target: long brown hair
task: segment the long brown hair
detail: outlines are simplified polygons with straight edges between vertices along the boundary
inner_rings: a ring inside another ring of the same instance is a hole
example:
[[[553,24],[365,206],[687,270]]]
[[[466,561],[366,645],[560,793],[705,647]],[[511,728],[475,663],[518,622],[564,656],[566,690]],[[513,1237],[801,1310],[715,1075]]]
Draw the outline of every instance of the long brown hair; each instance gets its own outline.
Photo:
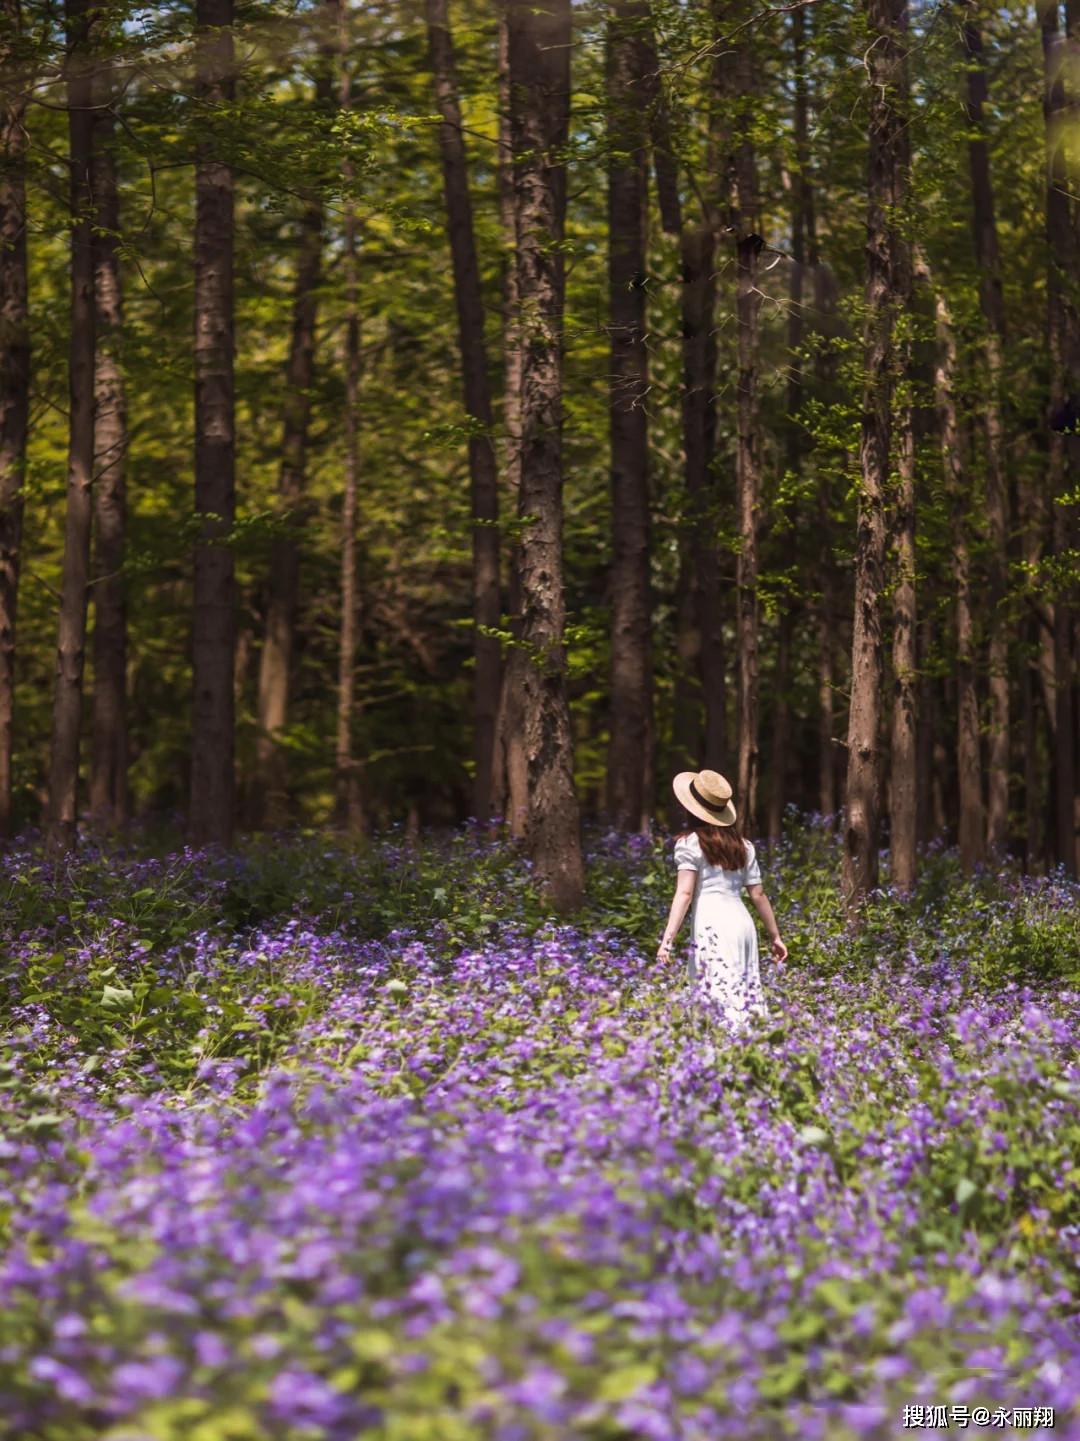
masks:
[[[742,869],[748,863],[748,854],[745,841],[737,824],[725,827],[708,823],[700,823],[691,829],[697,834],[704,855],[709,864],[733,871]],[[692,832],[684,830],[675,839],[681,839]]]

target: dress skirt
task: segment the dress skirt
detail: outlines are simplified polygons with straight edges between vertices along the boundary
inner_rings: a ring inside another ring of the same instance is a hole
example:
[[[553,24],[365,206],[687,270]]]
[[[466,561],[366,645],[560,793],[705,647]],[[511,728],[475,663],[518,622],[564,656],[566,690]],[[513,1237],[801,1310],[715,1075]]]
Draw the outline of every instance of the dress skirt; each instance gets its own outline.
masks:
[[[769,1017],[759,971],[758,941],[756,925],[747,908],[737,895],[706,891],[698,896],[694,910],[692,934],[691,975],[697,979],[704,995],[719,1008],[727,1020],[736,1025],[744,1023],[750,1015]]]

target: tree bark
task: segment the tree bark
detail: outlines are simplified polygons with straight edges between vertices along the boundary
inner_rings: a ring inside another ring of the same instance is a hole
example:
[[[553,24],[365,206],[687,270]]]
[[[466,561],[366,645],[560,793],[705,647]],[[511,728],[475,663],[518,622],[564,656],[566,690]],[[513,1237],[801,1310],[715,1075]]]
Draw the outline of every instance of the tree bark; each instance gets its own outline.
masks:
[[[473,682],[474,739],[473,809],[476,820],[488,822],[492,807],[492,774],[501,678],[500,644],[496,633],[500,619],[498,479],[484,333],[484,314],[452,40],[449,29],[447,0],[426,0],[429,46],[438,107],[442,119],[439,134],[462,363],[465,409],[474,427],[469,436],[473,554],[474,677]]]
[[[667,109],[660,86],[650,30],[648,68],[651,133],[661,219],[665,231],[679,237],[681,273],[682,372],[682,420],[686,513],[679,539],[679,567],[676,598],[677,664],[674,683],[673,750],[677,769],[691,769],[706,765],[727,768],[728,725],[723,593],[716,535],[721,522],[721,493],[714,471],[716,418],[715,397],[717,354],[714,326],[716,299],[716,237],[720,221],[712,186],[701,195],[701,220],[689,220],[681,205]],[[706,166],[710,178],[718,170],[722,144],[720,116],[721,60],[712,63]],[[669,818],[676,825],[684,814],[672,795],[667,797]]]
[[[1024,867],[1026,872],[1033,873],[1042,858],[1042,846],[1039,839],[1041,817],[1043,813],[1040,792],[1041,769],[1038,762],[1039,742],[1038,738],[1036,689],[1034,684],[1033,663],[1029,655],[1025,655],[1020,681],[1024,756]],[[1025,639],[1029,650],[1037,649],[1038,641],[1037,630],[1039,622],[1029,619],[1025,626]]]
[[[278,487],[279,520],[283,528],[271,545],[266,623],[259,667],[256,760],[257,780],[253,795],[253,822],[275,828],[286,824],[288,817],[287,764],[281,737],[287,722],[294,661],[301,560],[298,530],[304,504],[307,440],[314,372],[317,299],[323,240],[323,207],[318,201],[308,205],[302,218],[285,386],[282,453]]]
[[[795,84],[794,131],[797,172],[794,189],[792,314],[789,326],[789,346],[795,353],[802,344],[804,332],[802,267],[805,262],[813,278],[813,305],[816,325],[824,330],[835,309],[834,283],[820,256],[811,151],[809,141],[810,89],[806,66],[806,12],[800,7],[792,13]],[[839,748],[834,737],[835,656],[837,647],[834,569],[830,545],[817,548],[816,583],[818,598],[814,611],[817,649],[818,733],[818,809],[822,816],[836,819]],[[814,503],[821,536],[832,533],[830,460],[818,460]],[[824,405],[835,379],[836,361],[828,346],[818,345],[814,359],[813,380],[819,403]],[[804,379],[800,369],[794,368],[789,383],[789,409],[795,417],[802,405]],[[790,430],[790,463],[793,469],[802,464],[802,428],[794,423]]]
[[[770,847],[776,846],[781,839],[786,773],[790,740],[790,707],[788,695],[791,644],[795,618],[794,611],[788,608],[781,614],[778,634],[773,706],[774,710],[771,756],[767,836]]]
[[[804,295],[808,236],[813,234],[816,242],[809,146],[809,90],[806,66],[804,10],[797,8],[792,15],[792,66],[794,73],[793,133],[795,156],[791,192],[791,256],[789,286],[786,450],[788,472],[797,479],[803,470],[805,445],[801,414],[804,392],[802,351],[805,335]],[[781,617],[778,639],[767,833],[771,845],[779,841],[786,794],[787,747],[789,743],[790,709],[788,694],[791,643],[794,621],[789,600]],[[798,501],[786,504],[782,522],[797,535],[800,523]],[[807,590],[813,585],[813,576],[801,576],[800,583]]]
[[[345,384],[345,470],[341,527],[340,614],[335,761],[335,809],[337,826],[349,835],[358,836],[365,828],[365,817],[359,764],[354,752],[353,731],[358,708],[355,693],[355,668],[358,627],[357,549],[356,536],[359,471],[360,318],[356,210],[351,196],[346,199],[344,230],[344,279],[346,320],[344,380]],[[350,107],[351,79],[348,63],[348,9],[342,4],[338,14],[341,67],[339,101],[342,111]],[[346,157],[343,168],[347,185],[353,178],[352,162]]]
[[[306,460],[315,364],[319,285],[321,276],[325,218],[323,202],[316,193],[307,200],[301,218],[289,348],[285,379],[281,459],[277,496],[281,528],[271,546],[265,632],[260,658],[257,708],[258,722],[253,822],[275,828],[285,825],[289,817],[287,749],[282,745],[294,675],[301,564],[301,529],[306,508]],[[315,91],[316,106],[325,112],[332,105],[332,60],[326,40],[322,40]],[[336,24],[339,0],[322,0],[328,28]]]
[[[979,272],[980,304],[985,327],[986,388],[983,406],[986,445],[985,468],[985,508],[989,533],[988,654],[989,684],[987,846],[992,853],[1004,852],[1008,832],[1009,726],[1008,623],[1003,608],[1007,587],[1008,565],[1009,501],[1002,463],[1005,448],[1002,414],[1002,384],[1005,317],[994,200],[984,114],[988,91],[981,33],[973,0],[968,0],[962,33],[967,66],[967,115],[969,130],[968,154],[971,183],[974,249]]]
[[[95,81],[95,128],[92,181],[98,224],[94,242],[95,355],[95,412],[93,504],[96,535],[93,592],[93,673],[90,813],[97,827],[108,829],[120,828],[128,818],[127,756],[128,748],[126,688],[127,662],[126,584],[123,573],[126,526],[127,405],[121,355],[123,340],[123,294],[118,248],[120,218],[117,174],[114,152],[115,120],[111,110],[111,86],[106,73]]]
[[[940,288],[935,290],[936,355],[935,386],[940,445],[950,512],[953,559],[957,702],[957,764],[959,795],[958,833],[961,864],[968,872],[984,860],[986,843],[976,675],[975,632],[972,604],[969,520],[972,510],[972,488],[967,469],[967,454],[957,417],[955,392],[956,346],[947,298]]]
[[[893,694],[890,757],[890,873],[893,886],[902,896],[914,890],[917,872],[917,683],[918,679],[915,553],[916,503],[915,485],[916,443],[910,382],[911,342],[907,338],[902,348],[903,366],[910,379],[896,415],[898,484],[895,505],[893,536],[895,576],[892,611],[892,664]],[[910,308],[912,296],[910,267],[901,259],[902,272],[897,274],[897,294],[900,302]]]
[[[196,170],[194,362],[195,366],[195,508],[203,518],[194,556],[192,760],[189,826],[193,843],[228,845],[232,841],[235,804],[235,715],[233,681],[236,625],[236,592],[233,554],[227,540],[235,517],[234,310],[234,189],[231,168],[217,157],[212,134],[199,140]],[[233,99],[233,0],[196,0],[197,86],[205,123],[211,123],[215,108]]]
[[[704,752],[695,758],[696,765],[717,768],[726,764],[727,744],[726,650],[723,633],[724,611],[718,549],[714,538],[719,527],[719,489],[712,469],[715,450],[715,384],[717,353],[713,326],[716,300],[715,265],[715,233],[711,214],[700,223],[685,223],[680,240],[682,276],[683,394],[682,408],[685,474],[693,574],[698,661],[705,715]]]
[[[29,401],[30,357],[27,270],[25,168],[26,164],[25,93],[13,82],[14,72],[10,63],[10,45],[22,32],[20,0],[1,0],[0,11],[0,71],[10,76],[0,97],[0,345],[0,839],[10,836],[12,824],[12,770],[17,602]]]
[[[501,239],[506,260],[503,279],[504,322],[503,327],[504,382],[503,393],[504,473],[509,510],[516,516],[519,504],[521,457],[521,392],[522,352],[516,264],[517,245],[510,107],[509,34],[506,0],[499,0],[498,35],[499,145],[498,182]],[[511,643],[502,671],[496,727],[492,805],[505,818],[511,836],[519,839],[525,836],[528,813],[528,786],[522,710],[524,652],[521,647],[520,543],[516,538],[510,548],[507,601]]]
[[[644,62],[640,28],[648,13],[643,0],[617,0],[607,31],[608,241],[610,368],[609,401],[613,532],[610,727],[607,808],[612,825],[621,830],[637,830],[652,801],[644,792],[648,743],[652,729],[650,553],[648,462],[646,312],[647,135],[644,112]]]
[[[673,687],[672,756],[675,773],[700,767],[703,754],[701,668],[701,633],[698,621],[699,607],[695,581],[694,547],[686,536],[679,536],[679,566],[676,582],[676,665]],[[666,796],[668,820],[672,826],[680,824],[684,813],[674,791],[670,789]]]
[[[734,156],[735,202],[732,223],[735,239],[738,374],[736,392],[736,503],[739,543],[736,565],[738,680],[738,734],[737,791],[741,825],[748,834],[756,830],[759,765],[758,511],[761,485],[759,389],[761,293],[758,284],[758,259],[763,242],[758,232],[758,182],[756,156],[750,132],[755,110],[754,55],[744,37],[735,60],[738,141]]]
[[[898,214],[906,192],[906,0],[865,0],[872,42],[867,52],[869,129],[866,309],[864,340],[865,385],[860,450],[861,487],[857,524],[844,857],[844,891],[853,913],[878,884],[879,792],[881,773],[879,731],[883,662],[881,595],[884,579],[890,451],[898,261],[902,242],[898,229]]]
[[[91,532],[94,453],[94,357],[95,351],[93,205],[91,174],[93,151],[93,91],[90,52],[93,14],[88,0],[67,0],[65,11],[70,180],[70,210],[72,218],[69,371],[69,434],[63,562],[59,615],[50,764],[47,845],[50,855],[62,854],[74,845],[77,825],[80,728],[85,650]]]
[[[519,518],[524,524],[521,547],[522,641],[526,649],[523,692],[524,729],[529,789],[528,844],[543,894],[560,913],[574,911],[581,903],[584,885],[578,805],[573,784],[572,736],[566,686],[562,536],[562,345],[564,270],[561,248],[566,208],[566,145],[569,126],[571,18],[570,0],[554,0],[540,13],[526,0],[510,0],[508,9],[512,139],[514,156],[518,291],[523,317]]]
[[[1049,462],[1048,492],[1052,499],[1052,543],[1055,557],[1067,557],[1072,543],[1072,507],[1061,503],[1059,497],[1080,482],[1080,437],[1076,432],[1076,411],[1080,398],[1080,319],[1073,293],[1080,267],[1080,237],[1071,216],[1066,152],[1068,101],[1065,85],[1065,39],[1061,33],[1058,0],[1039,0],[1038,9],[1043,45],[1045,85],[1044,102],[1048,162],[1046,208],[1046,234],[1048,245],[1047,329],[1051,366]],[[1073,707],[1073,586],[1062,578],[1055,600],[1053,622],[1054,692],[1054,766],[1056,859],[1073,878],[1077,871],[1075,806],[1076,766]]]

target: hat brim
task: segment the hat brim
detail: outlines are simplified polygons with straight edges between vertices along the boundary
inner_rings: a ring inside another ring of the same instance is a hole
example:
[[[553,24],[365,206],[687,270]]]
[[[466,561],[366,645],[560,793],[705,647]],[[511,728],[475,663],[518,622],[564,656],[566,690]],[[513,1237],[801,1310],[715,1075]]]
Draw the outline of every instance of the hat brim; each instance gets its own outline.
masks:
[[[734,825],[737,819],[737,812],[730,799],[716,810],[703,805],[691,794],[690,783],[696,779],[697,773],[692,771],[678,773],[671,784],[678,800],[689,813],[709,824],[714,824],[724,827]]]

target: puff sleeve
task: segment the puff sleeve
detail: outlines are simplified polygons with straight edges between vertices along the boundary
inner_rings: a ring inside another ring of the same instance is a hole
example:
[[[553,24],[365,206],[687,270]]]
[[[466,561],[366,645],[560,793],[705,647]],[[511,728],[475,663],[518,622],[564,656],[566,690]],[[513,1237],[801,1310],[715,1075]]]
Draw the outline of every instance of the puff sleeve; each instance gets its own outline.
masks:
[[[748,857],[746,865],[743,884],[747,887],[762,884],[762,877],[755,849],[750,842],[745,842]]]
[[[677,870],[698,870],[700,859],[700,847],[695,834],[692,833],[676,841],[674,848],[674,862]]]

